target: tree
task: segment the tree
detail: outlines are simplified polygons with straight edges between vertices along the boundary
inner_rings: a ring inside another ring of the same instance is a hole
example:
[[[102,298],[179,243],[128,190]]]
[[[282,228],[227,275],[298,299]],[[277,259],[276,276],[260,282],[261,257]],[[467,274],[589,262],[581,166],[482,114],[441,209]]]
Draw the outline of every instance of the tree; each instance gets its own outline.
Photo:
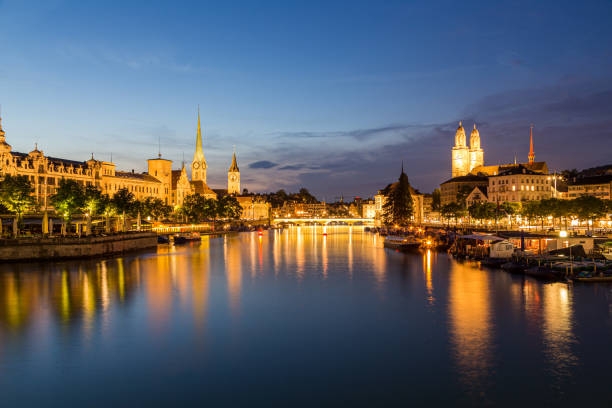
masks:
[[[141,208],[142,216],[147,217],[151,217],[156,220],[160,220],[166,218],[170,215],[172,211],[172,206],[166,205],[162,199],[155,197],[147,197],[142,203]]]
[[[216,200],[211,199],[207,199],[199,194],[195,193],[187,196],[184,199],[180,211],[190,222],[197,223],[202,222],[208,219],[215,219],[218,213]],[[223,196],[219,201],[223,200],[224,201],[230,198],[235,199],[235,198],[228,196]]]
[[[463,208],[466,208],[466,200],[470,193],[471,193],[473,189],[474,188],[467,185],[461,185],[458,189],[458,190],[456,194],[456,202],[460,204]]]
[[[439,188],[436,188],[432,193],[432,210],[435,211],[439,211],[441,206],[441,192]]]
[[[582,220],[591,221],[591,223],[598,219],[603,217],[607,213],[606,203],[602,200],[596,197],[590,196],[582,196],[573,200],[573,204],[575,211],[576,215]],[[587,222],[587,231],[589,227]]]
[[[4,179],[0,183],[0,202],[8,211],[17,215],[18,225],[20,225],[24,213],[35,206],[35,201],[32,195],[33,189],[30,182],[26,176],[16,176],[6,175]]]
[[[495,218],[496,206],[494,203],[486,202],[476,202],[468,207],[468,212],[470,216],[475,219],[483,221]]]
[[[456,225],[458,218],[462,216],[464,212],[463,206],[460,204],[455,202],[451,202],[441,207],[441,216],[449,221],[452,217],[455,221]]]
[[[67,179],[63,179],[59,181],[58,191],[54,195],[49,198],[56,212],[62,216],[65,222],[63,231],[64,235],[69,229],[72,218],[74,214],[82,211],[85,207],[85,193],[81,184],[74,180]]]
[[[410,186],[407,175],[403,172],[403,167],[398,182],[386,187],[384,193],[386,199],[383,208],[384,218],[387,223],[403,225],[407,224],[410,220],[413,214],[413,203],[410,191]]]
[[[239,219],[242,213],[242,208],[236,198],[230,196],[226,196],[218,200],[217,205],[217,215],[222,218]]]
[[[112,198],[112,204],[117,212],[122,215],[122,231],[125,231],[126,223],[126,213],[130,211],[133,206],[135,201],[134,194],[126,188],[122,188],[115,193]]]
[[[536,218],[538,215],[538,202],[536,201],[525,201],[522,205],[521,212],[521,216],[522,216],[528,219],[528,220],[531,225],[532,220]]]
[[[101,191],[98,187],[91,185],[87,185],[84,190],[84,206],[87,211],[92,217],[103,212],[105,202]]]
[[[512,230],[512,221],[514,216],[519,213],[520,209],[520,204],[506,201],[499,205],[499,211],[503,214],[509,217],[510,230],[511,228]]]

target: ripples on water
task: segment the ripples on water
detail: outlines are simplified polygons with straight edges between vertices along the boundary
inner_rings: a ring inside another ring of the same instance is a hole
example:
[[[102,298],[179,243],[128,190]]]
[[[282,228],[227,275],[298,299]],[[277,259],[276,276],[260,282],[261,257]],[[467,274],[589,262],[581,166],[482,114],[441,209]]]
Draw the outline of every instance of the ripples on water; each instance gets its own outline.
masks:
[[[382,248],[382,239],[355,227],[328,227],[324,236],[322,227],[297,227],[281,232],[247,233],[219,238],[204,238],[201,244],[159,247],[156,253],[142,253],[113,259],[37,264],[4,264],[0,268],[0,389],[5,406],[87,406],[167,404],[227,406],[232,405],[434,405],[571,405],[612,406],[608,377],[612,366],[611,285],[548,284],[451,260],[443,253],[402,254]]]

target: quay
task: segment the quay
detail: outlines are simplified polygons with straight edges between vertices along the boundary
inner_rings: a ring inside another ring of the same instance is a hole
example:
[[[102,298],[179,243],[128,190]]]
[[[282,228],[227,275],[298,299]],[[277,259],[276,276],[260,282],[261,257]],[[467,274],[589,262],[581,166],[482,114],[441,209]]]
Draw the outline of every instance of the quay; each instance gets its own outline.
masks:
[[[6,239],[0,239],[0,262],[56,260],[116,255],[131,251],[153,248],[157,246],[157,234],[153,232],[133,232],[108,235],[73,237],[42,237]]]

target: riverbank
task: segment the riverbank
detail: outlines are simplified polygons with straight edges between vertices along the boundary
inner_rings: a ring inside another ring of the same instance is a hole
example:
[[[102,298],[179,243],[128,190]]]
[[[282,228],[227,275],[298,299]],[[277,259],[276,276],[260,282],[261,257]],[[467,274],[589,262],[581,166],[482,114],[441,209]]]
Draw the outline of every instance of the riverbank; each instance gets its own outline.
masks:
[[[127,252],[157,247],[157,234],[150,232],[134,232],[109,235],[104,235],[84,237],[61,237],[4,239],[0,239],[0,262],[35,261],[68,259],[115,255]]]

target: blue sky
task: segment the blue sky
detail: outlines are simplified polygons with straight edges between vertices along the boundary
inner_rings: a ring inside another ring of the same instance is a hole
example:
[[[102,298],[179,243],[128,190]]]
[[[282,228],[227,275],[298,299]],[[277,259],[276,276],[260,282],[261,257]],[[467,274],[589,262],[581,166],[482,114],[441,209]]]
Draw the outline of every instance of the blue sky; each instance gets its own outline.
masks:
[[[36,141],[45,154],[84,160],[93,152],[97,158],[109,160],[111,153],[119,168],[145,171],[146,159],[156,155],[160,138],[163,155],[175,161],[178,169],[183,157],[190,162],[194,149],[197,104],[200,104],[210,186],[223,187],[235,144],[244,186],[255,192],[306,187],[328,201],[341,194],[368,196],[397,178],[402,159],[412,184],[426,193],[450,176],[450,150],[459,119],[468,127],[478,123],[487,165],[527,158],[529,123],[535,123],[536,159],[548,161],[550,169],[580,168],[612,163],[612,5],[609,1],[569,2],[346,1],[302,2],[186,2],[0,1],[0,102],[8,142],[18,151],[30,151]]]

